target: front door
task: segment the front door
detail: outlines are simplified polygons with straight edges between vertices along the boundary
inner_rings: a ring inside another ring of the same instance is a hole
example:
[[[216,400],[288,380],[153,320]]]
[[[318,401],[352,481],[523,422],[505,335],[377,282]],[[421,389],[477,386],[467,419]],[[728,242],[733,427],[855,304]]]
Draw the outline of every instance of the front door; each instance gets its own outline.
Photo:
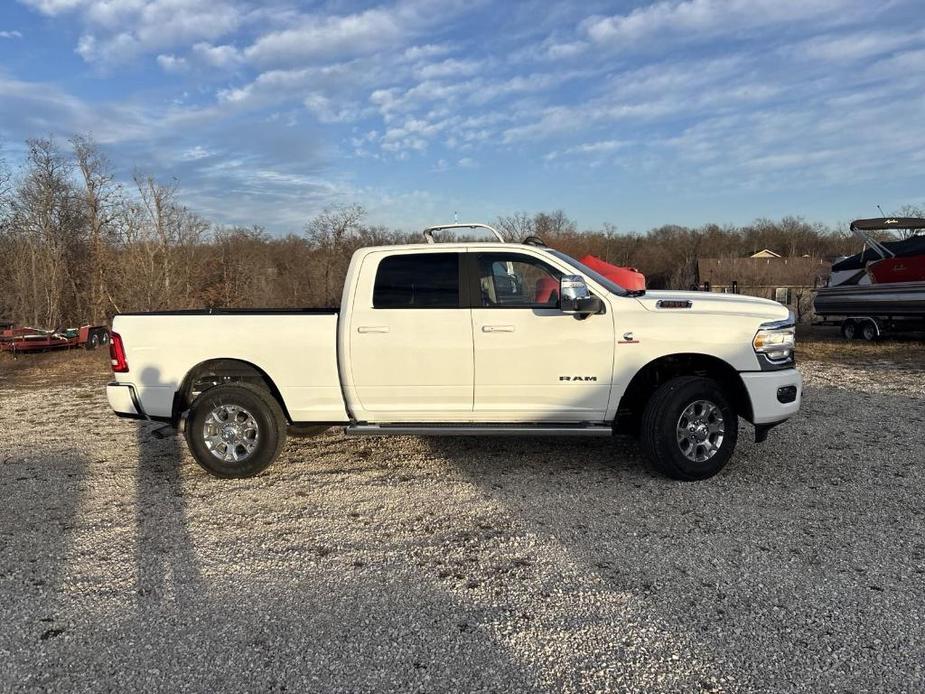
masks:
[[[611,385],[614,353],[614,331],[612,314],[608,313],[581,318],[561,312],[558,302],[558,282],[563,273],[537,257],[515,252],[475,253],[481,296],[475,298],[472,314],[474,349],[474,412],[477,418],[499,421],[602,421],[607,410]]]
[[[391,254],[372,254],[365,259],[362,276],[375,276],[374,285],[359,287],[351,315],[349,357],[352,374],[352,391],[369,421],[412,422],[453,419],[467,420],[472,410],[473,369],[471,312],[460,292],[460,252],[413,253],[399,252]],[[374,274],[365,270],[365,263],[377,263]]]

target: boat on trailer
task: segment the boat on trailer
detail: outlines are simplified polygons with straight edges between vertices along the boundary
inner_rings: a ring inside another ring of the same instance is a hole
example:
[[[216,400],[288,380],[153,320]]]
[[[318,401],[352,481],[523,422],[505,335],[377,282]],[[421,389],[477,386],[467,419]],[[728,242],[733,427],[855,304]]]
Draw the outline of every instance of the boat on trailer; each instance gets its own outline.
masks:
[[[869,340],[877,339],[887,332],[925,329],[925,218],[889,217],[856,220],[851,223],[850,230],[865,243],[861,252],[833,263],[829,285],[817,290],[813,304],[820,325],[839,325],[845,338],[863,337]],[[878,240],[871,232],[886,230],[906,230],[905,238],[887,241]]]

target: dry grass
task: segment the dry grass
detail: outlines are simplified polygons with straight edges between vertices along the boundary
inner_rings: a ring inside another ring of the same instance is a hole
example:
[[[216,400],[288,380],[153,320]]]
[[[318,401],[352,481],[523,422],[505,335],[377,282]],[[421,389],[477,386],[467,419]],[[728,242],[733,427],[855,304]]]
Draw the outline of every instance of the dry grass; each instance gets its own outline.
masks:
[[[913,366],[920,367],[925,365],[925,336],[912,334],[874,342],[859,340],[848,341],[841,336],[837,328],[807,327],[799,329],[797,344],[797,359],[853,364],[869,364],[889,362],[898,366]]]
[[[0,390],[15,388],[38,388],[65,385],[104,385],[110,378],[108,349],[89,351],[82,349],[68,350],[29,354],[12,355],[6,352],[0,352]]]

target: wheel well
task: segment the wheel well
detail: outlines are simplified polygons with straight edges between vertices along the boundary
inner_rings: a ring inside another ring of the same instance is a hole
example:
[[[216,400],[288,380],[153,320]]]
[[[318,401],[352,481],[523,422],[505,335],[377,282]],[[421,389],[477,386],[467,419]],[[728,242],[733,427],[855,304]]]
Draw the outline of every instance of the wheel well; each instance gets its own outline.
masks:
[[[267,389],[281,407],[288,421],[291,419],[280,392],[274,382],[263,370],[251,363],[243,360],[222,358],[209,360],[195,366],[187,373],[174,397],[173,414],[173,422],[178,421],[182,413],[188,409],[196,395],[212,387],[223,384],[241,382],[248,383]]]
[[[738,414],[749,421],[753,418],[750,399],[742,379],[734,367],[719,358],[702,354],[690,353],[664,356],[650,362],[640,369],[630,382],[621,398],[617,412],[617,427],[627,427],[633,431],[638,429],[642,414],[648,401],[659,386],[672,378],[691,375],[707,377],[717,381],[728,395]]]

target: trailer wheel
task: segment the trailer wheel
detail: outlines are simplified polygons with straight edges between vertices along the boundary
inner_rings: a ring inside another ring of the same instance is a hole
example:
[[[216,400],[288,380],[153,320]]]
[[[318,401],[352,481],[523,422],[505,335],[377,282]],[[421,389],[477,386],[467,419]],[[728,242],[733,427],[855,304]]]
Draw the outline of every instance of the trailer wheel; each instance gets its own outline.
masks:
[[[737,414],[720,385],[711,378],[685,376],[669,380],[658,388],[648,402],[642,417],[640,442],[643,452],[657,470],[672,478],[685,481],[703,480],[717,474],[731,458],[737,442],[738,426]]]
[[[107,330],[101,333],[100,340],[100,344],[104,346],[108,345],[110,340],[109,331]]]
[[[94,331],[89,334],[86,344],[85,342],[85,349],[90,350],[95,350],[99,346],[100,342],[100,335]]]
[[[880,337],[880,332],[875,322],[871,319],[863,322],[861,329],[861,336],[867,341],[871,342],[876,340]]]
[[[198,464],[213,475],[223,478],[241,478],[252,477],[263,471],[276,459],[286,442],[286,419],[279,404],[266,389],[246,383],[213,386],[198,396],[191,406],[185,433],[188,445]]]
[[[851,319],[845,319],[841,325],[841,333],[844,338],[850,340],[857,338],[857,323]]]

